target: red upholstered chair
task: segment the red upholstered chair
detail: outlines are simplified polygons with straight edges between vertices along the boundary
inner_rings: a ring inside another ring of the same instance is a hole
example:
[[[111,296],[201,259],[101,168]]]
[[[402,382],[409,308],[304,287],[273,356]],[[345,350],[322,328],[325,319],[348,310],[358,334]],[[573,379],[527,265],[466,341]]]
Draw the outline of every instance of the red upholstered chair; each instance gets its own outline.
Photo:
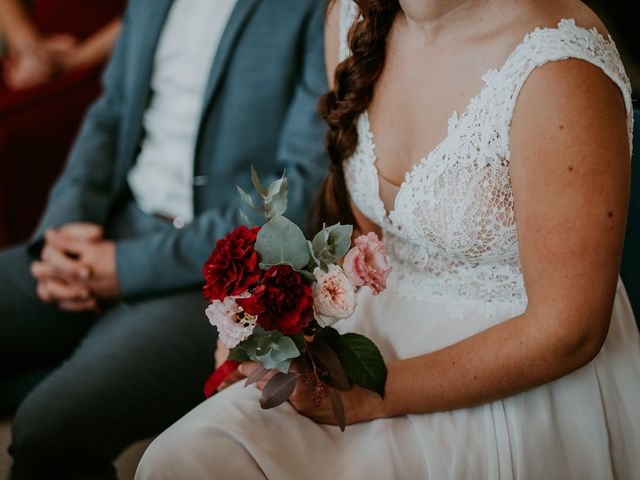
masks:
[[[39,87],[22,91],[11,91],[0,82],[0,247],[27,239],[35,226],[44,207],[49,189],[61,171],[71,144],[88,106],[100,94],[99,79],[102,66],[88,70],[80,71],[58,77]],[[32,18],[42,34],[68,33],[81,41],[122,13],[126,0],[35,0],[32,4]]]

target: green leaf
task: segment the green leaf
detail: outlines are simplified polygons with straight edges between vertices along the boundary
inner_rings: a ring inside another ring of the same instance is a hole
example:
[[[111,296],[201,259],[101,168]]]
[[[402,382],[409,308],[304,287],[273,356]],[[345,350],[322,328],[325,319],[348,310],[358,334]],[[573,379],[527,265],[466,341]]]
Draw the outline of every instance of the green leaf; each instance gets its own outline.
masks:
[[[271,355],[274,360],[279,361],[283,361],[289,359],[300,357],[300,353],[295,343],[290,337],[284,336],[281,338],[271,346]]]
[[[312,250],[314,254],[314,257],[321,268],[326,271],[328,265],[334,263],[340,258],[344,256],[348,251],[351,245],[351,239],[353,228],[351,225],[342,225],[338,223],[329,227],[326,227],[316,234],[311,243]]]
[[[258,340],[267,334],[261,327],[256,325],[250,337],[240,343],[234,348],[230,350],[229,357],[230,359],[238,361],[255,361],[255,353],[258,347]]]
[[[311,284],[315,283],[317,280],[314,274],[304,269],[298,270],[300,269],[293,269],[298,273]]]
[[[297,381],[300,375],[297,373],[279,373],[267,382],[263,390],[260,400],[260,404],[263,409],[268,409],[273,408],[285,402],[291,395],[295,389]]]
[[[254,223],[250,220],[248,216],[244,211],[240,210],[239,213],[239,215],[241,219],[247,227],[251,227],[254,226]]]
[[[228,359],[240,362],[250,361],[251,359],[246,350],[237,347],[235,348],[230,350],[228,355]]]
[[[260,264],[262,268],[268,268],[274,265],[288,265],[297,270],[301,270],[308,264],[310,257],[308,249],[307,241],[301,229],[294,223],[282,216],[279,215],[272,218],[268,223],[263,226],[258,234],[255,246],[255,250],[260,256]]]
[[[356,384],[364,388],[377,393],[384,398],[384,392],[387,375],[387,370],[382,355],[374,343],[367,338],[361,335],[353,333],[348,333],[339,337],[336,343],[335,348],[342,365],[349,378]]]
[[[314,250],[313,244],[311,241],[307,240],[308,245],[309,247],[309,251],[311,259],[308,265],[309,267],[313,267],[314,265],[319,267],[321,264],[320,260],[316,257]],[[310,269],[313,270],[313,268]],[[313,261],[313,266],[312,264]]]
[[[293,359],[289,359],[282,361],[278,361],[272,358],[271,354],[269,352],[267,355],[261,356],[256,357],[251,360],[261,364],[264,368],[274,370],[285,373],[289,371]]]
[[[280,192],[283,188],[287,189],[287,184],[286,171],[283,171],[281,178],[274,181],[267,187],[267,196],[272,196]]]
[[[239,186],[235,186],[240,196],[241,200],[246,206],[255,211],[256,209],[253,199],[249,193],[248,193]]]
[[[255,339],[255,348],[248,352],[250,359],[260,363],[265,369],[275,369],[284,372],[288,371],[292,360],[300,356],[300,353],[294,341],[290,338],[277,331],[272,331],[266,332],[262,331]]]
[[[283,177],[271,183],[268,188],[268,195],[264,199],[264,206],[265,218],[268,220],[278,215],[282,215],[287,211],[288,195],[288,183],[286,178],[283,174]]]
[[[276,330],[272,330],[267,332],[263,331],[256,339],[257,343],[257,349],[258,355],[262,355],[270,351],[273,344],[279,341],[283,334]]]

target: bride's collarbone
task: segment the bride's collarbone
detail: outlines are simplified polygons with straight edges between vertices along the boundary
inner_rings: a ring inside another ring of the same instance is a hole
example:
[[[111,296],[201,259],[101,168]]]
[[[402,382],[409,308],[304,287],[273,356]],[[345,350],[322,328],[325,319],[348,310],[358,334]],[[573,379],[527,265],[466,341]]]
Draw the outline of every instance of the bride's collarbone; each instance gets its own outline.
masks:
[[[396,82],[390,77],[382,80],[376,88],[376,93],[367,113],[371,132],[375,146],[376,162],[380,175],[393,184],[400,185],[407,172],[419,163],[441,144],[448,136],[449,120],[454,112],[461,114],[466,110],[470,101],[483,87],[482,72],[472,81],[469,74],[461,78],[459,71],[454,74],[437,77],[425,78],[417,76],[413,78]]]

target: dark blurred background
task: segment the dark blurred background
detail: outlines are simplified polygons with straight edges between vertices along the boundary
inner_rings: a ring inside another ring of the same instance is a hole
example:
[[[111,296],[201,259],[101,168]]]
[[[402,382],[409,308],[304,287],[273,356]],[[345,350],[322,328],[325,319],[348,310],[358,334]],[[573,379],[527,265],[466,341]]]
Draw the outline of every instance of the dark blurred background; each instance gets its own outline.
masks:
[[[597,13],[606,25],[620,52],[623,61],[632,84],[635,99],[638,99],[640,92],[640,19],[637,14],[631,13],[638,7],[638,3],[633,1],[613,0],[588,0],[583,2]],[[632,7],[635,3],[636,7]]]

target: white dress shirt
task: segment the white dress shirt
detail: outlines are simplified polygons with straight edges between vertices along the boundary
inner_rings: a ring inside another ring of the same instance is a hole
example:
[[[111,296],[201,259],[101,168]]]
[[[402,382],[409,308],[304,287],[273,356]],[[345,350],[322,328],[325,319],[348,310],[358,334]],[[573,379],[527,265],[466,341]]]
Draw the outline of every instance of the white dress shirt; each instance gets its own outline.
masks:
[[[128,175],[129,186],[139,207],[148,214],[157,214],[174,218],[174,225],[180,227],[193,220],[193,177],[195,144],[202,110],[205,91],[213,61],[222,35],[237,0],[175,0],[172,6],[158,43],[151,82],[152,97],[143,119],[144,136],[136,163]]]

